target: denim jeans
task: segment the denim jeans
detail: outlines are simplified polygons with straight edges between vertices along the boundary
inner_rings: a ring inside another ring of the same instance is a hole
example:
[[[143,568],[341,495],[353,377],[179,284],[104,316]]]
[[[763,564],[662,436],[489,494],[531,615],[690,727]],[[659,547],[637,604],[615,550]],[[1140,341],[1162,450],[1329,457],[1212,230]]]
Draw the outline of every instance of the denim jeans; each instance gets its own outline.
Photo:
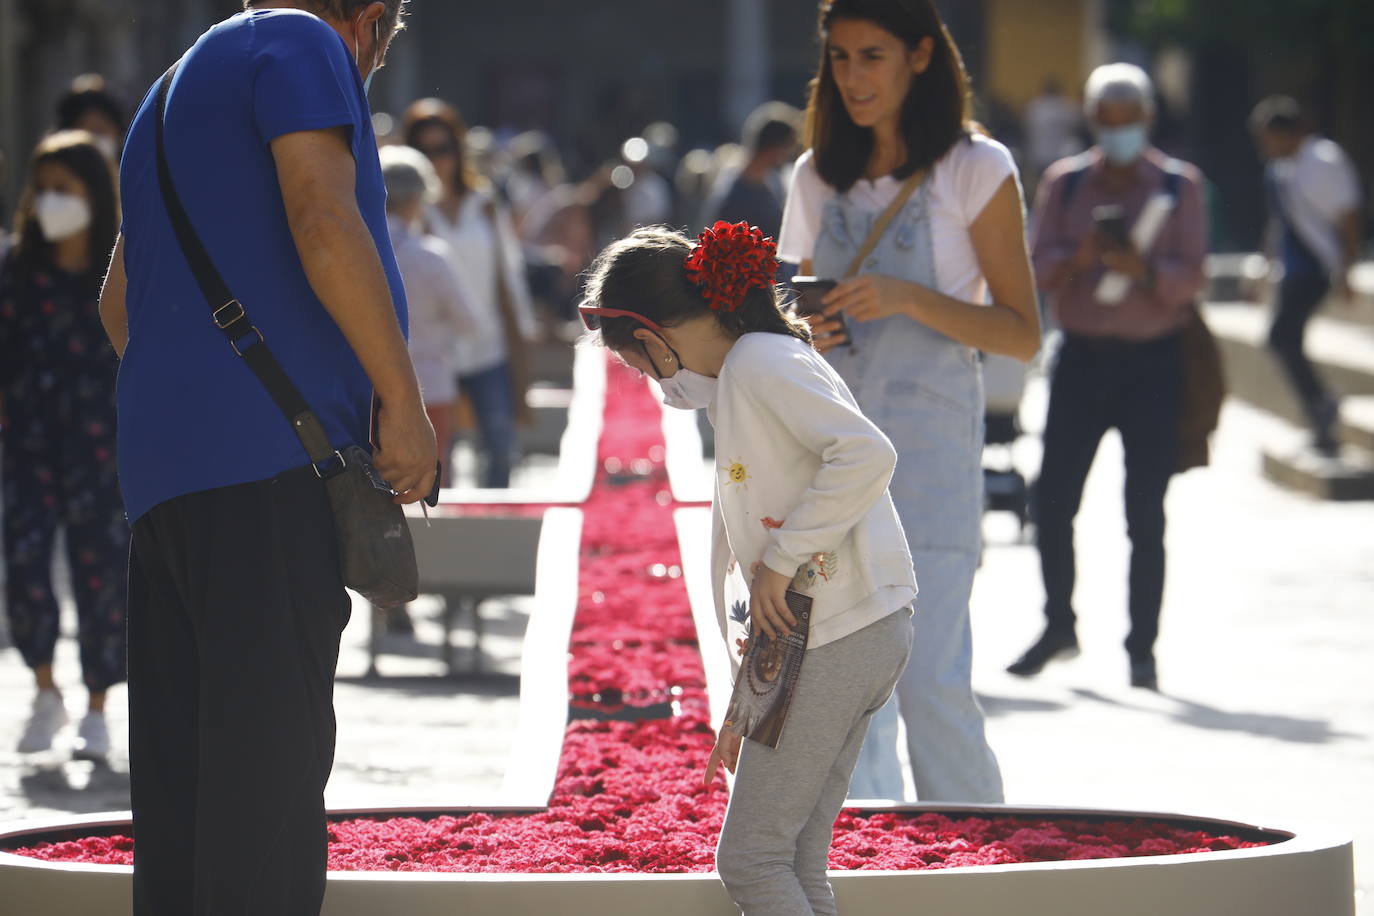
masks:
[[[1182,347],[1179,333],[1152,341],[1138,342],[1065,336],[1053,374],[1041,473],[1038,486],[1038,544],[1046,595],[1045,612],[1049,629],[1072,631],[1076,620],[1072,599],[1076,573],[1073,530],[1086,479],[1102,437],[1112,427],[1120,431],[1125,453],[1125,509],[1131,549],[1129,572],[1129,606],[1131,629],[1125,646],[1133,660],[1150,658],[1158,632],[1165,573],[1165,495],[1177,460],[1177,430],[1182,393]]]
[[[516,430],[515,422],[516,412],[515,397],[508,362],[503,362],[492,368],[458,378],[459,390],[471,398],[477,422],[485,468],[481,485],[490,488],[509,488],[515,446]]]
[[[1304,413],[1318,436],[1330,435],[1335,413],[1331,408],[1332,397],[1304,352],[1304,337],[1307,324],[1324,299],[1329,289],[1329,283],[1323,275],[1295,273],[1284,277],[1279,289],[1276,313],[1268,337],[1268,344],[1278,358],[1299,400]]]

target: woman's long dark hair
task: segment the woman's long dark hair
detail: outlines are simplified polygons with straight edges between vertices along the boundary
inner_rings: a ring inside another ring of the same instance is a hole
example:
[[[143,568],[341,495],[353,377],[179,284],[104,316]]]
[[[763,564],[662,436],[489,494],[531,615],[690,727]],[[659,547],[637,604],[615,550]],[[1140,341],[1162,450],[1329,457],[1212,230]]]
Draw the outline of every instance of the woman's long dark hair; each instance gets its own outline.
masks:
[[[590,268],[586,292],[588,305],[635,312],[663,327],[672,327],[704,314],[715,315],[725,333],[736,338],[750,332],[778,333],[810,343],[811,337],[808,327],[784,313],[776,286],[750,288],[740,306],[732,312],[711,310],[699,287],[687,275],[684,265],[693,245],[683,233],[663,227],[642,228],[606,247]],[[634,331],[644,326],[629,317],[602,318],[601,340],[613,350],[622,351],[639,347]]]
[[[969,83],[960,53],[931,0],[821,0],[817,25],[822,45],[817,74],[812,81],[806,116],[804,142],[814,153],[818,173],[827,184],[844,192],[863,176],[873,151],[873,130],[858,126],[849,116],[834,77],[829,56],[829,32],[833,22],[843,19],[867,21],[889,32],[913,49],[926,37],[933,39],[933,52],[928,69],[915,77],[902,106],[900,132],[906,146],[907,160],[892,173],[901,180],[922,169],[930,168],[970,132],[971,110]]]
[[[68,130],[52,134],[40,141],[31,158],[26,181],[15,215],[15,247],[10,260],[19,276],[29,275],[52,264],[54,245],[43,236],[36,214],[37,171],[46,162],[61,164],[85,185],[92,217],[89,228],[89,267],[84,278],[92,288],[98,290],[115,241],[119,220],[119,203],[113,165],[95,143],[92,135],[83,130]]]
[[[412,103],[407,109],[402,120],[406,144],[419,149],[417,141],[420,134],[432,127],[438,127],[447,133],[456,155],[455,173],[452,177],[456,188],[463,194],[482,188],[486,184],[470,163],[466,140],[468,126],[454,106],[438,98],[424,98]]]

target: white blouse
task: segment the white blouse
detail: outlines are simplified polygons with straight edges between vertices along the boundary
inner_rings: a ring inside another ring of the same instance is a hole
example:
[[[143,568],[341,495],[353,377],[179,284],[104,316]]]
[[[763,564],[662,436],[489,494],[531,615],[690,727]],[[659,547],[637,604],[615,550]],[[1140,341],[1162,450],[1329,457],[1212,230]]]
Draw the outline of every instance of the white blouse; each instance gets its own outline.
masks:
[[[955,144],[936,165],[929,180],[931,230],[938,291],[965,302],[989,302],[987,286],[968,232],[970,227],[1008,177],[1016,181],[1019,195],[1020,185],[1015,163],[1005,145],[977,133]],[[816,168],[813,151],[808,150],[797,162],[786,204],[777,255],[781,260],[798,264],[813,257],[825,205],[837,192],[822,180]],[[890,175],[874,180],[860,179],[849,192],[851,199],[862,209],[876,213],[884,210],[897,194],[902,183]]]
[[[467,289],[472,293],[475,331],[459,338],[455,345],[456,372],[460,375],[471,375],[493,368],[508,358],[501,317],[497,267],[497,237],[487,213],[490,194],[471,191],[463,200],[456,220],[450,221],[438,207],[429,207],[427,214],[428,230],[446,241],[452,250],[454,266]],[[498,207],[496,222],[499,228],[504,276],[522,332],[531,339],[537,330],[524,271],[524,261],[519,242],[506,211]]]

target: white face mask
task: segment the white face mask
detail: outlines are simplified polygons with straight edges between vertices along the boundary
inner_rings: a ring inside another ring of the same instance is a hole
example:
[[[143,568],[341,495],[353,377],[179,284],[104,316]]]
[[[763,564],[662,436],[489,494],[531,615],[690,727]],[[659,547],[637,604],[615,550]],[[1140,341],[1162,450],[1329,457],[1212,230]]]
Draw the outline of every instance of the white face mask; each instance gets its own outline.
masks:
[[[91,219],[90,206],[84,198],[63,192],[53,191],[46,191],[38,194],[35,203],[35,214],[44,238],[51,243],[62,241],[76,235],[89,227]]]
[[[715,401],[719,379],[702,375],[680,366],[677,372],[672,376],[658,380],[664,395],[664,403],[671,407],[684,410],[704,409]]]

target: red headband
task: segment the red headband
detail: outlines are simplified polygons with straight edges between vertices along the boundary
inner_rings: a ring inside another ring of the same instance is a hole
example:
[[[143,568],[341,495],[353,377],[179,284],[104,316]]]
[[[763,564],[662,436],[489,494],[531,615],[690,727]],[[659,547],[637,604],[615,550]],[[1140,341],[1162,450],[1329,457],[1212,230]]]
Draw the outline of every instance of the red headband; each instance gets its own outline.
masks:
[[[775,240],[764,237],[761,230],[744,222],[732,224],[719,220],[714,226],[703,231],[685,263],[686,275],[700,287],[712,310],[732,312],[740,306],[748,289],[755,287],[767,288],[775,283],[778,266]]]

